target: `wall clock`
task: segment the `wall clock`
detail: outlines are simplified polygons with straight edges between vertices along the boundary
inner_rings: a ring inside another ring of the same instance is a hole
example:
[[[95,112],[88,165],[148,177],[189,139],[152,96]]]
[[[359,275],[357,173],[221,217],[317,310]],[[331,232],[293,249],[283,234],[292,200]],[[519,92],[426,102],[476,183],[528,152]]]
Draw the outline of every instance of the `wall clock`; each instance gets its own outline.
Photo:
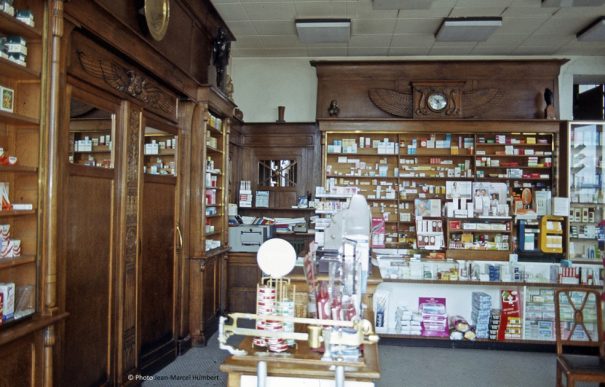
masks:
[[[170,15],[170,0],[144,0],[144,5],[141,11],[144,17],[146,26],[152,38],[157,41],[161,41],[165,35],[168,27]]]
[[[424,81],[422,82],[412,82],[413,106],[413,118],[462,118],[461,96],[464,85],[464,81]]]
[[[448,105],[448,97],[443,93],[439,91],[434,91],[427,95],[427,104],[428,108],[435,112],[439,112],[445,109]]]

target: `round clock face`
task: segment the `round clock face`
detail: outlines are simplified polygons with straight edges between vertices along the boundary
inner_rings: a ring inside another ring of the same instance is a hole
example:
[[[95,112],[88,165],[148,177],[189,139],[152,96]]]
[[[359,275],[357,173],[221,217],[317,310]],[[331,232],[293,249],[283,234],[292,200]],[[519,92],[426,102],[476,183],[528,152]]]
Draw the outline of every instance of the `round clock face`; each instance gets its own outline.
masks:
[[[147,27],[152,38],[157,41],[161,41],[166,33],[168,27],[170,12],[170,0],[145,0],[143,11]]]
[[[432,92],[434,93],[429,94],[427,98],[427,103],[429,108],[432,110],[436,112],[441,111],[447,107],[448,102],[446,97],[443,93],[439,92]]]

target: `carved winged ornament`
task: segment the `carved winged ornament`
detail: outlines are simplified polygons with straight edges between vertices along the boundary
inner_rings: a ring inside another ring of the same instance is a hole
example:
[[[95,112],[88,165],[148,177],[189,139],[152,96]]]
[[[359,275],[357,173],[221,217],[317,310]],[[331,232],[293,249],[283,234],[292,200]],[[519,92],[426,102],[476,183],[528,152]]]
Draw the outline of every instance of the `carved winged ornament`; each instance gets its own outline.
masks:
[[[149,80],[134,70],[128,69],[113,61],[98,58],[94,58],[86,53],[82,50],[78,50],[77,53],[81,66],[89,75],[102,80],[114,89],[120,92],[128,95],[152,107],[173,115],[176,107],[172,98]]]
[[[383,111],[398,117],[410,118],[414,117],[414,102],[412,89],[402,91],[380,88],[369,89],[368,95],[370,99],[376,107]],[[460,108],[465,118],[477,117],[480,113],[488,110],[493,106],[499,105],[503,98],[503,93],[501,89],[493,88],[483,88],[485,89],[467,90],[461,90],[461,106],[456,106],[452,112],[457,112]],[[424,106],[418,106],[416,114],[420,113]]]

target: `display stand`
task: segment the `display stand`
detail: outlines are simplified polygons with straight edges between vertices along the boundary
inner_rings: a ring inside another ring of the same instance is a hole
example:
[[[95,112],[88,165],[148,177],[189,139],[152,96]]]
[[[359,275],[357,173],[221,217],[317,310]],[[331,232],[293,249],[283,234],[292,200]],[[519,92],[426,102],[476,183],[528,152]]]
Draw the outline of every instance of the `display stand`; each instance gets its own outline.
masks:
[[[319,385],[319,380],[334,380],[335,372],[333,368],[335,362],[321,361],[321,353],[312,351],[305,341],[300,341],[293,351],[286,354],[271,354],[264,352],[255,352],[252,343],[252,337],[246,337],[239,346],[250,354],[243,356],[229,356],[220,366],[220,370],[228,374],[227,387],[233,387],[256,386],[257,363],[266,361],[268,382],[275,378],[287,378],[278,380],[280,385],[293,379],[302,384],[312,386]],[[380,379],[380,369],[378,359],[378,349],[377,344],[364,345],[364,355],[360,362],[339,364],[345,366],[345,379],[349,381],[354,380],[362,383],[355,386],[373,386],[375,380]]]

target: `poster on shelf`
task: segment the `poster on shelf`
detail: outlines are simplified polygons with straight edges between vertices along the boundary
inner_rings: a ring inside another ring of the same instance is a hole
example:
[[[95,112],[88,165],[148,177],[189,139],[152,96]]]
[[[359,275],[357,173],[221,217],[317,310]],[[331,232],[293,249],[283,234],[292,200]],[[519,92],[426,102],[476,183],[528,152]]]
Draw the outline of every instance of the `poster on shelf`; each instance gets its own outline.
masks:
[[[371,247],[374,248],[385,248],[385,222],[384,218],[372,218],[371,227],[371,236],[372,240]]]
[[[499,182],[474,182],[472,186],[474,215],[477,217],[484,216],[488,216],[492,217],[499,216],[509,216],[509,208],[507,203],[508,189],[507,184]]]
[[[472,181],[446,181],[446,199],[472,199]]]
[[[441,217],[441,199],[415,199],[415,217]]]
[[[256,191],[255,203],[255,207],[258,208],[268,208],[269,206],[269,191]]]

